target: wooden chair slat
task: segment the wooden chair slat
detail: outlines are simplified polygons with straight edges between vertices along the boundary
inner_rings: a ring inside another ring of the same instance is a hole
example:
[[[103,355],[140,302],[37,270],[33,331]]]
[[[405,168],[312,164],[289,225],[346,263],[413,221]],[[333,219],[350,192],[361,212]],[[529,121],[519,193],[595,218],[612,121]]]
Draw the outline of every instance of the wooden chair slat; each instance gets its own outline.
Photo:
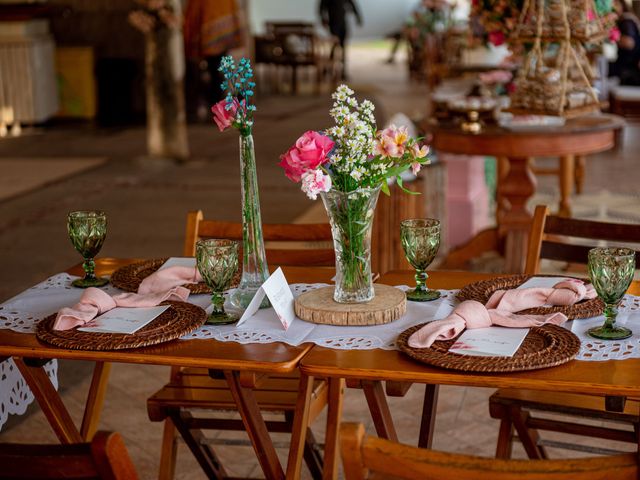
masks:
[[[597,240],[620,241],[625,242],[640,243],[640,230],[639,225],[602,222],[570,218],[553,216],[547,216],[545,228],[545,233],[551,233],[559,235]]]
[[[341,446],[346,480],[361,480],[375,478],[389,478],[411,480],[435,480],[440,479],[475,480],[479,478],[489,478],[495,480],[568,480],[578,478],[582,480],[603,480],[607,478],[615,478],[619,480],[635,480],[638,470],[636,455],[632,453],[605,457],[556,460],[511,460],[491,459],[418,448],[404,445],[378,438],[365,436],[362,424],[346,424],[341,426]]]
[[[59,445],[42,445],[0,444],[0,477],[15,479],[76,479],[89,480],[96,479],[119,480],[136,480],[138,477],[120,434],[107,432],[97,432],[91,443]]]

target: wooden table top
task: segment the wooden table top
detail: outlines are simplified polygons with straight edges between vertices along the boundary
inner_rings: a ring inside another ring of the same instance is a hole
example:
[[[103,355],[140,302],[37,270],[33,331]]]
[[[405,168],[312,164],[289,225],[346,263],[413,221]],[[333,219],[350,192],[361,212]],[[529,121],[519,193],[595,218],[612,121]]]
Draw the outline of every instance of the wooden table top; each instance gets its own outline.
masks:
[[[433,131],[432,147],[437,150],[454,154],[499,156],[508,157],[530,157],[577,155],[586,155],[608,150],[615,145],[615,132],[623,128],[625,123],[623,118],[613,115],[603,114],[567,120],[565,126],[540,130],[529,129],[525,130],[511,130],[495,125],[487,125],[477,134],[462,131],[459,126],[449,125],[439,125]]]
[[[0,358],[12,356],[31,358],[59,358],[79,360],[183,366],[261,372],[288,372],[293,370],[311,345],[292,346],[280,343],[260,344],[244,344],[201,339],[174,341],[148,347],[115,351],[88,351],[64,349],[41,342],[32,334],[19,333],[0,328]],[[289,283],[329,282],[335,274],[334,268],[320,267],[282,267]],[[105,275],[124,265],[134,262],[137,259],[121,259],[105,258],[96,260],[96,275]],[[79,265],[67,270],[71,274],[80,275],[83,269]]]
[[[634,359],[590,362],[575,360],[561,366],[520,373],[469,373],[452,371],[429,366],[415,361],[398,351],[382,350],[334,350],[315,346],[302,360],[300,367],[308,375],[377,380],[392,380],[425,383],[500,388],[523,388],[607,395],[640,396],[640,359]],[[451,289],[460,288],[469,283],[499,275],[458,272],[434,272],[429,273],[428,287]],[[413,284],[413,272],[394,271],[381,276],[380,282],[391,285]],[[640,282],[634,282],[628,293],[640,294]]]

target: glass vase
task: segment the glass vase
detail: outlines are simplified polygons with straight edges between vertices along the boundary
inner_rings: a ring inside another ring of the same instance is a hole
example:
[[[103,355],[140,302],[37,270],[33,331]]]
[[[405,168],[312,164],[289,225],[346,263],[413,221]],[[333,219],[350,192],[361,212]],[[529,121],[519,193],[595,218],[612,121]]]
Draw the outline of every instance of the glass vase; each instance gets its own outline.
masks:
[[[332,230],[336,260],[336,270],[334,300],[340,303],[364,303],[370,301],[375,295],[373,286],[371,270],[371,237],[375,207],[379,196],[380,186],[375,188],[362,188],[347,193],[334,190],[321,193],[322,200],[327,211]]]
[[[269,273],[266,258],[262,229],[258,186],[253,137],[250,133],[241,133],[239,138],[241,183],[243,239],[242,248],[242,275],[239,285],[231,296],[231,302],[235,307],[245,309],[251,301],[257,291],[268,277]],[[265,296],[265,300],[261,305],[261,309],[269,305]]]

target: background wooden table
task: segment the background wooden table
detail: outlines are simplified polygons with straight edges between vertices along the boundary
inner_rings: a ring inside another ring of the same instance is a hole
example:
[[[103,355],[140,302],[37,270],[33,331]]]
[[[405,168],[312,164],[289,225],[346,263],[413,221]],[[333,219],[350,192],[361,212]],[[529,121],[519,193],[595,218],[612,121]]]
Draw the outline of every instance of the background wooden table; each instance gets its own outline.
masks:
[[[466,155],[482,155],[498,157],[497,214],[497,227],[480,233],[461,249],[451,253],[448,267],[455,268],[483,251],[499,249],[505,251],[505,272],[519,273],[523,271],[529,227],[532,218],[526,207],[527,201],[535,193],[536,183],[529,164],[529,157],[559,157],[561,161],[562,177],[566,179],[561,189],[564,205],[564,214],[569,212],[568,199],[572,189],[575,159],[614,148],[616,135],[624,126],[624,119],[614,115],[597,115],[568,120],[563,127],[541,130],[512,131],[496,125],[487,125],[477,134],[464,132],[457,126],[439,126],[434,129],[432,145],[436,151]]]

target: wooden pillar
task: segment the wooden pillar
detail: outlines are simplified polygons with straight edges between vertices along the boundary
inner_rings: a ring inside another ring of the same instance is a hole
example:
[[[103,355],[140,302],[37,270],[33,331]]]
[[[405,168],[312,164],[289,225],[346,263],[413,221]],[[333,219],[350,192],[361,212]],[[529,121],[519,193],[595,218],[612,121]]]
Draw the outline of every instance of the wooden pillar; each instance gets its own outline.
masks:
[[[145,35],[145,64],[146,86],[147,128],[147,144],[149,156],[179,160],[186,160],[189,155],[187,135],[184,91],[183,86],[185,66],[183,39],[181,29],[164,26],[153,30]],[[181,0],[170,0],[169,3],[177,14],[181,13]]]

